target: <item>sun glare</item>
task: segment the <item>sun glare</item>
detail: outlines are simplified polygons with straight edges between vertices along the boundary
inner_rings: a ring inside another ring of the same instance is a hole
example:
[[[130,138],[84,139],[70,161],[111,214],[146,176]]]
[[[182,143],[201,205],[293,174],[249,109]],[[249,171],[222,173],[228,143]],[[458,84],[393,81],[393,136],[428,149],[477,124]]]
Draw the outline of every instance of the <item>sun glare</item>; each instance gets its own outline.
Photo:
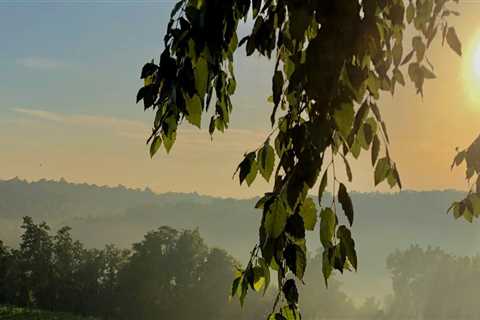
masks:
[[[480,104],[480,33],[477,34],[472,40],[467,48],[466,52],[464,59],[464,68],[465,86],[467,91],[467,95],[477,108]]]

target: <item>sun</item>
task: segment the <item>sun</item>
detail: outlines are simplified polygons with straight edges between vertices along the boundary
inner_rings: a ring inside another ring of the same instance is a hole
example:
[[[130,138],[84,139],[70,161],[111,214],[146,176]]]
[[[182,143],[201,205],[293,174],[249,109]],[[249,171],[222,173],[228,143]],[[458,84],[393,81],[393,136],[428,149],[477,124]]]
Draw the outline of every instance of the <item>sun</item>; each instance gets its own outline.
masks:
[[[478,42],[475,47],[473,53],[473,58],[472,56],[473,62],[473,69],[472,71],[476,81],[480,81],[480,42]]]
[[[468,44],[465,54],[463,66],[464,72],[465,87],[468,97],[475,106],[475,109],[480,110],[478,107],[480,104],[480,31],[472,39]]]

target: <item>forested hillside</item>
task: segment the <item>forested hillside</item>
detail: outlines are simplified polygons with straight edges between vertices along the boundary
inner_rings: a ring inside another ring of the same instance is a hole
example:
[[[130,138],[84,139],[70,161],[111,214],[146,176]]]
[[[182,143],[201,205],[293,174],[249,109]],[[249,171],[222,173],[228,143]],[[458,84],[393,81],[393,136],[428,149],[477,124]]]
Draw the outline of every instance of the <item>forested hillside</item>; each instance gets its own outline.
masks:
[[[223,248],[244,262],[257,236],[255,229],[261,212],[254,210],[255,199],[240,200],[215,198],[196,194],[180,194],[176,193],[156,194],[148,190],[135,190],[122,187],[113,188],[82,184],[73,184],[62,181],[48,181],[28,182],[15,179],[0,182],[0,239],[10,246],[18,243],[21,218],[27,215],[38,221],[45,220],[55,229],[64,225],[72,226],[72,235],[88,247],[100,248],[109,242],[126,249],[133,243],[141,240],[146,232],[157,226],[166,225],[176,228],[199,229],[207,244]],[[439,246],[449,251],[464,255],[472,255],[477,253],[476,245],[480,232],[465,221],[452,222],[452,217],[446,215],[446,210],[452,201],[461,198],[463,193],[455,191],[437,191],[423,192],[404,191],[390,194],[374,193],[353,193],[352,197],[357,214],[353,232],[357,239],[356,243],[360,256],[358,273],[346,274],[342,279],[346,289],[355,296],[363,297],[391,291],[384,259],[394,250],[406,248],[412,244]],[[313,247],[319,247],[318,233],[313,232],[308,235],[309,244]]]

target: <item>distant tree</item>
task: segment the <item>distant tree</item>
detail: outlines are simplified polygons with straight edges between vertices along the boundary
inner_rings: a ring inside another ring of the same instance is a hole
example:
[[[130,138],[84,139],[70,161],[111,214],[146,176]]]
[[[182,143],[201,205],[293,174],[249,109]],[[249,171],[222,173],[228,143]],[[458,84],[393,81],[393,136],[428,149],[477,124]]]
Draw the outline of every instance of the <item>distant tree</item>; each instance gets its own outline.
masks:
[[[20,294],[26,306],[37,306],[43,309],[49,310],[53,310],[55,301],[54,277],[53,260],[53,244],[52,239],[49,233],[50,227],[44,222],[36,225],[31,217],[24,217],[21,228],[25,230],[22,235],[19,252],[19,267],[23,283]]]
[[[53,282],[55,287],[55,306],[56,310],[67,311],[73,310],[77,298],[76,295],[75,288],[77,284],[75,280],[75,275],[78,271],[81,262],[82,254],[84,249],[81,243],[72,239],[70,232],[71,228],[67,227],[62,227],[54,237],[53,251],[54,259],[53,263],[54,269],[54,278]]]
[[[418,246],[413,246],[403,251],[398,251],[390,255],[387,260],[387,266],[391,273],[393,286],[393,297],[387,306],[385,319],[478,319],[480,315],[480,308],[476,297],[478,291],[480,275],[480,257],[458,257],[448,254],[440,249],[436,248],[423,249]]]
[[[385,181],[392,187],[401,185],[399,173],[388,151],[389,138],[378,104],[381,94],[394,93],[397,85],[405,85],[407,77],[422,96],[424,81],[435,77],[428,55],[428,49],[437,34],[460,56],[462,50],[455,29],[449,25],[447,17],[459,14],[447,7],[448,0],[385,1],[315,0],[179,0],[173,9],[164,39],[164,48],[157,65],[153,60],[144,66],[141,73],[144,85],[137,93],[137,102],[143,100],[144,108],[156,110],[151,137],[147,139],[152,157],[163,144],[168,153],[174,144],[179,124],[185,119],[200,128],[203,113],[211,112],[209,132],[223,131],[228,127],[233,106],[231,100],[237,85],[234,73],[234,52],[244,44],[248,56],[257,53],[275,60],[272,81],[272,108],[271,119],[272,131],[258,148],[246,154],[238,167],[240,183],[251,185],[259,173],[268,182],[273,175],[273,190],[262,197],[256,207],[263,210],[259,240],[243,273],[234,283],[242,304],[248,290],[268,277],[270,267],[278,271],[279,299],[275,300],[274,311],[281,299],[286,306],[271,317],[298,318],[297,296],[288,294],[291,290],[296,291],[296,282],[289,279],[289,272],[302,281],[306,267],[305,230],[313,230],[320,216],[320,236],[323,247],[323,274],[327,280],[334,270],[357,269],[355,244],[349,228],[354,221],[353,205],[346,187],[336,176],[335,163],[343,163],[349,180],[353,180],[349,160],[358,157],[363,150],[370,150],[375,185]],[[328,183],[335,196],[330,206],[324,207],[318,216],[315,204],[307,196],[310,189],[318,185],[319,202]],[[254,19],[249,35],[238,40],[237,29],[240,21]],[[469,207],[467,203],[456,206],[459,215]],[[407,26],[414,35],[409,42],[405,38]],[[480,172],[480,166],[476,160],[473,172]],[[341,205],[345,218],[336,209]],[[329,180],[327,176],[330,171],[334,177]]]
[[[118,316],[122,319],[139,319],[146,320],[162,318],[173,318],[181,320],[194,319],[245,319],[257,317],[267,311],[267,305],[258,300],[252,303],[252,307],[248,309],[246,314],[241,314],[238,307],[228,303],[228,295],[234,270],[235,261],[223,250],[207,248],[198,231],[178,231],[168,227],[162,227],[155,231],[147,233],[142,241],[134,245],[131,257],[119,275],[119,311]]]

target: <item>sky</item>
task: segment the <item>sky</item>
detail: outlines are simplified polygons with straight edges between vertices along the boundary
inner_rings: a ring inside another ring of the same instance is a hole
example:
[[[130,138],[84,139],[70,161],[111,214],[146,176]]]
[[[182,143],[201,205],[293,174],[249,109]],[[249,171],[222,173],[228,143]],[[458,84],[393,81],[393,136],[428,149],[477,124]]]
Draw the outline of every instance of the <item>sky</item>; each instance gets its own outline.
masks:
[[[273,67],[272,63],[258,56],[245,57],[243,50],[237,55],[236,68],[238,83],[231,128],[224,134],[216,134],[212,142],[205,124],[202,131],[186,124],[179,133],[176,144],[170,155],[160,152],[151,160],[145,143],[154,115],[135,103],[135,95],[141,84],[139,73],[143,64],[153,58],[158,58],[167,20],[174,1],[112,1],[0,0],[0,108],[0,180],[18,177],[29,180],[64,178],[68,181],[115,186],[119,184],[135,188],[149,187],[158,192],[190,192],[225,197],[251,197],[268,191],[269,185],[259,180],[251,187],[241,186],[232,176],[243,154],[261,144],[268,133],[270,78]],[[456,147],[465,147],[479,134],[480,103],[480,2],[469,0],[458,6],[461,16],[453,20],[464,47],[464,55],[460,58],[436,41],[429,55],[438,78],[425,84],[424,99],[416,95],[411,84],[398,91],[395,97],[382,96],[380,104],[390,132],[391,153],[396,161],[406,190],[466,189],[463,169],[449,171]],[[354,179],[349,188],[360,191],[388,191],[385,186],[374,188],[369,156],[353,162]],[[241,27],[241,33],[248,29],[247,25]]]

